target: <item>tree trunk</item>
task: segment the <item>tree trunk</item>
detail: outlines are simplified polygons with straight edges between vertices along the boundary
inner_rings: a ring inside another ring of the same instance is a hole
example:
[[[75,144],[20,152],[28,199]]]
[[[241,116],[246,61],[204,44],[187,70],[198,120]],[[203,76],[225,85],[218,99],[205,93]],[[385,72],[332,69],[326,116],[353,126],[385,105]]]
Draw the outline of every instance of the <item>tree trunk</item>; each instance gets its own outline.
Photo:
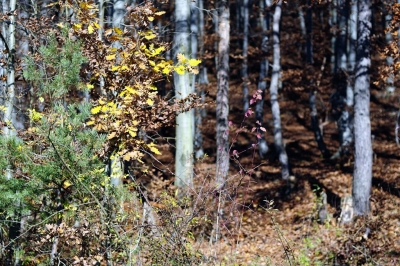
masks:
[[[353,89],[354,85],[354,72],[356,61],[356,53],[357,31],[357,3],[355,0],[350,3],[350,12],[348,26],[349,33],[348,48],[348,70],[349,74],[347,85],[346,94],[347,106],[354,106],[354,93]]]
[[[307,35],[306,42],[306,60],[307,64],[312,65],[313,63],[313,52],[312,33],[312,5],[311,0],[308,0],[307,3],[306,22],[306,31]]]
[[[347,31],[348,9],[347,0],[338,0],[337,5],[338,3],[338,9],[339,13],[338,20],[338,27],[339,33],[336,40],[335,49],[336,57],[335,55],[336,60],[335,67],[335,73],[341,72],[338,70],[347,71],[347,57],[346,50],[347,44],[346,46],[347,40]]]
[[[246,112],[249,108],[249,90],[248,85],[249,81],[248,72],[248,49],[249,27],[249,0],[243,0],[243,4],[242,8],[243,12],[242,16],[243,18],[243,33],[242,54],[243,59],[241,73],[243,85],[242,87],[243,91],[243,112]]]
[[[176,121],[176,144],[175,167],[175,185],[181,188],[185,186],[192,186],[193,180],[193,158],[194,114],[193,109],[189,111],[178,115]],[[190,5],[188,0],[175,0],[175,26],[174,47],[174,59],[176,60],[178,53],[183,55],[187,58],[189,58],[190,52]],[[190,75],[187,73],[181,75],[174,73],[175,96],[179,99],[185,98],[190,94],[194,92],[190,80]]]
[[[257,101],[255,109],[256,119],[259,123],[257,124],[258,132],[261,132],[260,127],[263,126],[263,119],[264,111],[263,113],[265,92],[267,87],[267,81],[269,66],[268,54],[269,50],[269,39],[268,32],[270,29],[270,14],[271,0],[260,0],[260,5],[261,13],[260,13],[262,28],[262,41],[261,45],[262,57],[260,64],[260,73],[258,85],[258,93],[261,93],[261,100]],[[258,142],[259,155],[261,159],[265,157],[269,150],[265,135],[266,134],[262,134],[262,138]]]
[[[352,192],[353,196],[355,215],[365,215],[369,213],[370,209],[369,199],[371,190],[372,176],[372,149],[371,136],[370,113],[370,75],[371,57],[370,59],[371,39],[371,0],[358,0],[358,35],[356,55],[355,102],[354,122],[355,138],[355,160],[354,165],[353,188]]]
[[[218,61],[217,84],[216,109],[216,118],[217,126],[216,124],[217,147],[217,169],[216,173],[217,181],[217,188],[220,189],[224,186],[225,180],[228,174],[229,166],[229,127],[228,123],[229,105],[228,93],[229,89],[229,50],[230,28],[229,22],[230,18],[229,5],[229,0],[221,0],[219,3],[219,28]]]
[[[330,6],[330,16],[329,23],[332,30],[331,35],[332,33],[331,40],[331,66],[331,71],[332,73],[336,73],[336,59],[335,55],[336,55],[335,51],[336,41],[336,37],[337,17],[337,1],[339,0],[332,0]]]
[[[395,90],[394,84],[393,65],[394,61],[392,56],[388,55],[386,58],[387,66],[389,69],[389,74],[387,78],[386,79],[386,93],[393,94]],[[385,28],[386,30],[390,26],[392,19],[392,11],[385,6],[384,8],[384,12]],[[385,35],[386,43],[387,47],[388,46],[393,42],[392,32],[391,31],[387,31]]]
[[[202,125],[202,119],[205,114],[205,108],[195,108],[195,129],[194,142],[195,158],[198,159],[203,158],[204,154],[203,145],[203,140],[201,127]],[[199,26],[198,27],[198,35],[199,53],[198,57],[202,58],[204,54],[204,37],[205,39],[204,30],[204,5],[203,0],[197,0],[199,12],[198,21]],[[201,64],[198,76],[198,86],[196,87],[196,91],[197,95],[201,97],[201,102],[204,103],[205,99],[204,86],[208,84],[207,69],[203,64]]]
[[[290,167],[288,157],[285,150],[283,141],[280,114],[280,109],[278,99],[278,86],[280,73],[281,69],[280,64],[280,22],[281,16],[282,0],[279,0],[276,4],[274,13],[273,18],[272,32],[273,36],[273,61],[271,81],[270,88],[271,106],[273,119],[274,129],[274,144],[282,167],[281,171],[283,179],[288,179],[290,175]]]

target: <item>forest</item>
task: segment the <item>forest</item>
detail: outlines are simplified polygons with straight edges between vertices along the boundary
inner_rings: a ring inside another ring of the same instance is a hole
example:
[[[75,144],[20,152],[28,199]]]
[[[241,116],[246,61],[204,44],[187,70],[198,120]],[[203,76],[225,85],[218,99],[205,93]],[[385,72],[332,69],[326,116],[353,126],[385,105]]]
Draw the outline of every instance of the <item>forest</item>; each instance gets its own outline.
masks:
[[[367,265],[400,265],[400,136],[400,97],[397,89],[400,79],[399,33],[400,27],[400,0],[108,0],[1,0],[0,22],[0,265]]]

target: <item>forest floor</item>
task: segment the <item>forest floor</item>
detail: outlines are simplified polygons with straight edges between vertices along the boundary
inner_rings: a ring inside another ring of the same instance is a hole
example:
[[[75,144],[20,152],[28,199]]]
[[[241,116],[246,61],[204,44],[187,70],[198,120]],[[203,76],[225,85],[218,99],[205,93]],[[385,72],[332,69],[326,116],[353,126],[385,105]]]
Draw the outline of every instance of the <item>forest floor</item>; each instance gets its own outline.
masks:
[[[264,115],[266,137],[270,150],[266,159],[260,159],[257,152],[252,149],[252,143],[256,143],[256,137],[248,131],[256,125],[254,115],[245,119],[242,125],[244,132],[238,134],[237,142],[233,144],[231,150],[243,151],[236,162],[231,161],[229,183],[236,187],[225,201],[225,217],[221,222],[221,238],[216,244],[210,244],[209,237],[215,232],[211,230],[202,235],[197,243],[208,264],[233,265],[400,265],[400,157],[394,134],[396,116],[399,108],[396,96],[382,96],[382,91],[373,87],[371,95],[371,115],[374,157],[373,170],[373,183],[371,199],[371,213],[369,217],[356,219],[354,226],[341,226],[338,221],[340,211],[341,199],[346,195],[351,195],[354,157],[350,155],[346,158],[337,160],[323,159],[318,149],[310,123],[310,112],[308,100],[309,90],[300,84],[296,84],[295,72],[288,70],[283,72],[282,79],[284,86],[279,99],[284,140],[292,169],[296,179],[294,186],[287,194],[287,183],[281,179],[279,160],[274,153],[272,132],[273,128],[268,92],[266,96]],[[203,120],[204,148],[207,156],[196,163],[196,178],[211,177],[215,176],[215,156],[216,152],[215,135],[215,102],[216,86],[215,79],[211,78],[208,88],[208,98],[207,117]],[[242,102],[242,92],[241,81],[232,80],[230,84],[230,120],[234,123],[230,133],[233,140],[244,118],[241,108]],[[336,152],[339,146],[337,127],[333,122],[324,127],[324,140],[331,153]],[[327,194],[329,215],[330,219],[322,224],[318,223],[318,212],[317,207],[322,190]],[[323,102],[327,105],[333,89],[329,82],[331,78],[327,72],[321,83],[319,90]],[[173,148],[166,148],[160,159],[166,166],[173,167]],[[251,86],[251,94],[256,91],[255,81]],[[172,180],[171,176],[165,176],[165,180]],[[370,233],[364,236],[367,229]]]
[[[371,214],[367,217],[357,218],[353,225],[341,225],[338,221],[340,215],[341,199],[352,192],[352,179],[354,160],[352,152],[345,158],[333,160],[323,159],[319,150],[310,124],[309,79],[320,82],[318,93],[325,106],[329,107],[329,98],[336,89],[328,66],[321,70],[323,58],[330,54],[315,47],[315,72],[306,72],[294,32],[300,32],[296,20],[282,26],[288,32],[282,33],[282,86],[279,97],[283,134],[290,163],[296,180],[288,194],[288,185],[281,177],[279,161],[274,151],[272,117],[268,91],[265,96],[264,113],[264,126],[267,130],[265,135],[270,149],[266,159],[260,159],[258,152],[253,150],[252,144],[257,142],[256,136],[249,131],[256,125],[255,116],[244,119],[242,108],[242,80],[240,76],[240,43],[233,39],[231,43],[231,78],[229,91],[230,111],[229,119],[233,124],[230,130],[230,140],[234,139],[239,128],[243,129],[230,151],[237,150],[240,154],[239,158],[231,161],[228,183],[231,189],[224,201],[224,213],[220,221],[221,235],[218,241],[214,243],[208,239],[216,232],[211,227],[196,234],[196,245],[200,249],[206,265],[400,265],[400,150],[395,141],[395,130],[396,116],[400,106],[397,96],[384,95],[384,89],[378,87],[376,81],[382,80],[375,67],[372,71],[371,84],[371,120],[374,158],[373,167],[373,185],[371,193]],[[206,181],[212,183],[215,176],[217,149],[215,139],[215,106],[216,92],[215,67],[213,72],[214,59],[211,55],[204,63],[208,65],[210,83],[207,87],[207,116],[203,119],[202,128],[206,157],[195,164],[196,185],[201,192]],[[257,48],[250,47],[250,95],[256,92],[257,87],[260,57]],[[323,136],[328,149],[333,155],[339,147],[339,139],[336,124],[333,122],[324,127]],[[322,190],[327,194],[329,218],[324,224],[318,222],[318,206]],[[155,192],[160,185],[169,187],[174,177],[163,171],[153,176],[158,176],[157,180],[150,181],[149,189]],[[162,150],[163,155],[157,157],[162,163],[164,168],[174,169],[174,149],[166,144]],[[211,193],[203,197],[210,197],[207,208],[216,213],[219,198]],[[320,36],[314,35],[315,43],[325,47],[329,46],[322,30]],[[382,58],[374,58],[373,65],[382,65]],[[173,129],[166,134],[174,136]]]

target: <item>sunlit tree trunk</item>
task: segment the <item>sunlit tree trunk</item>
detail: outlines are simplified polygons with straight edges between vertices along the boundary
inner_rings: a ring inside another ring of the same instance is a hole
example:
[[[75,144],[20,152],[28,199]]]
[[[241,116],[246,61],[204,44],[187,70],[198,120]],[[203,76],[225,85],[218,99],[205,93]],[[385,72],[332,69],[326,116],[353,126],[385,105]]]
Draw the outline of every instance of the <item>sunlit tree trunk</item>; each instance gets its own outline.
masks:
[[[243,32],[242,55],[243,59],[241,73],[243,85],[242,84],[243,94],[243,112],[247,111],[249,107],[249,89],[248,84],[249,86],[248,65],[248,50],[249,28],[249,0],[243,0],[242,10],[243,26]]]
[[[220,0],[218,9],[219,15],[219,26],[218,31],[219,35],[218,54],[217,88],[216,105],[216,118],[217,126],[216,124],[217,146],[217,170],[216,174],[217,178],[217,188],[222,188],[225,182],[225,180],[228,174],[229,166],[229,126],[228,122],[229,106],[228,92],[229,90],[229,50],[230,28],[229,21],[230,23],[229,0]]]
[[[282,167],[281,171],[283,179],[288,179],[290,174],[290,169],[288,157],[285,150],[283,141],[279,102],[278,101],[278,86],[280,73],[281,69],[280,60],[280,22],[281,16],[282,0],[279,0],[276,4],[273,19],[272,31],[273,37],[273,61],[271,81],[270,88],[270,97],[274,128],[274,144]]]
[[[369,213],[370,209],[370,205],[369,201],[371,189],[372,177],[372,150],[371,135],[370,112],[370,72],[371,60],[370,56],[371,42],[371,29],[372,25],[371,20],[371,0],[358,0],[358,34],[356,54],[355,83],[355,98],[354,119],[355,141],[355,158],[354,165],[353,188],[352,192],[353,196],[355,215],[365,215]]]
[[[14,120],[15,116],[13,115],[14,111],[15,93],[15,58],[16,48],[15,44],[16,24],[16,12],[10,12],[8,27],[4,27],[5,31],[1,32],[4,39],[3,44],[8,52],[7,59],[7,70],[6,68],[7,81],[5,91],[4,107],[7,109],[4,112],[3,120],[5,124],[2,130],[3,136],[6,138],[11,138],[17,134],[14,125]],[[11,265],[19,263],[18,248],[16,242],[20,234],[20,222],[15,215],[11,214],[7,219],[12,220],[9,227],[8,236],[10,244],[6,247],[7,257],[6,262]],[[3,1],[3,12],[8,13],[9,10],[16,10],[16,0],[10,0],[9,7],[7,1]],[[12,162],[10,162],[6,169],[6,179],[11,180],[13,177],[12,166]]]
[[[193,109],[189,111],[178,115],[176,121],[176,143],[175,166],[175,185],[181,188],[185,186],[192,186],[193,180],[193,156],[194,114]],[[183,54],[186,58],[190,58],[190,51],[191,47],[190,40],[190,5],[188,0],[175,0],[175,24],[174,47],[174,59],[176,60],[178,53]],[[194,92],[190,80],[190,75],[187,73],[181,75],[174,73],[175,96],[179,99],[185,98],[190,94]]]
[[[269,66],[268,54],[269,50],[269,37],[268,32],[270,29],[271,24],[270,18],[270,14],[271,0],[260,0],[260,13],[262,29],[262,41],[261,46],[262,56],[260,64],[260,73],[258,85],[258,93],[261,93],[261,100],[257,101],[255,110],[256,116],[256,121],[259,121],[258,128],[258,132],[261,132],[260,127],[263,126],[264,104],[265,93],[267,86],[267,81]],[[269,149],[266,139],[265,134],[262,134],[262,138],[258,141],[259,154],[261,158],[265,158],[266,155]]]

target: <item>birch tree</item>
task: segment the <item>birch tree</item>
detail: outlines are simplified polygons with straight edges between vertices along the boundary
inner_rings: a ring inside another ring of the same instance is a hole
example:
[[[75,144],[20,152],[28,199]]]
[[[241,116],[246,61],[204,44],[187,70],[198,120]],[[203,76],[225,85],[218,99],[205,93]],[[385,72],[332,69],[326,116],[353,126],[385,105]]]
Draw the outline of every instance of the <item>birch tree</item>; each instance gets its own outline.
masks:
[[[270,97],[273,120],[274,128],[274,143],[281,165],[281,171],[283,179],[288,179],[290,175],[290,167],[288,157],[285,150],[283,141],[279,102],[278,101],[278,89],[280,73],[281,69],[280,60],[280,25],[282,4],[282,0],[280,0],[276,3],[273,18],[272,32],[273,36],[272,38],[273,44],[273,61],[271,81],[270,88]]]
[[[267,83],[266,78],[268,77],[269,63],[268,57],[269,47],[269,40],[270,40],[268,32],[269,32],[271,24],[270,18],[270,14],[271,0],[260,0],[260,7],[261,11],[260,13],[262,29],[262,39],[261,46],[262,56],[260,64],[260,70],[258,86],[258,91],[261,95],[261,100],[257,101],[255,109],[256,117],[256,121],[258,121],[258,130],[263,124],[263,113],[265,92],[267,87]],[[269,149],[265,136],[263,133],[261,140],[260,138],[258,144],[260,158],[265,158],[266,155]]]
[[[191,186],[193,181],[193,147],[194,125],[194,113],[192,109],[190,111],[179,114],[176,120],[176,143],[175,166],[175,185],[178,187]],[[186,0],[175,0],[175,25],[174,48],[174,59],[176,60],[178,54],[182,54],[187,58],[189,58],[191,45],[190,42],[190,1]],[[181,75],[174,73],[175,94],[177,99],[181,99],[185,98],[190,94],[194,92],[191,85],[189,73],[185,73]]]
[[[369,201],[372,181],[372,150],[371,133],[370,110],[370,77],[371,57],[370,53],[371,47],[371,30],[372,26],[371,19],[372,15],[371,8],[371,0],[358,0],[358,33],[356,55],[355,80],[355,96],[354,119],[355,143],[355,155],[353,179],[353,188],[352,193],[354,205],[354,211],[355,215],[365,215],[369,213],[370,209],[370,205]]]
[[[195,124],[194,143],[195,155],[196,159],[202,158],[204,155],[203,144],[202,129],[201,131],[202,120],[205,115],[206,110],[203,108],[195,108]],[[204,40],[205,36],[204,21],[204,0],[197,0],[198,6],[197,5],[198,10],[198,42],[199,58],[202,58],[204,54]],[[198,76],[198,86],[196,87],[196,91],[202,102],[205,102],[205,98],[204,87],[209,83],[207,75],[207,68],[201,63]],[[193,18],[192,21],[193,24]]]
[[[246,112],[249,108],[249,90],[248,85],[249,81],[248,72],[248,53],[249,25],[249,0],[243,0],[242,10],[243,10],[242,14],[241,14],[243,18],[243,32],[242,55],[243,59],[241,73],[243,85],[242,84],[243,92],[243,112]]]
[[[224,186],[225,178],[227,177],[229,168],[229,126],[228,122],[229,106],[228,92],[229,90],[229,57],[230,21],[229,0],[220,0],[218,10],[219,16],[218,37],[219,35],[218,52],[217,91],[216,102],[216,118],[217,156],[217,168],[216,172],[217,180],[217,188],[220,189]]]

